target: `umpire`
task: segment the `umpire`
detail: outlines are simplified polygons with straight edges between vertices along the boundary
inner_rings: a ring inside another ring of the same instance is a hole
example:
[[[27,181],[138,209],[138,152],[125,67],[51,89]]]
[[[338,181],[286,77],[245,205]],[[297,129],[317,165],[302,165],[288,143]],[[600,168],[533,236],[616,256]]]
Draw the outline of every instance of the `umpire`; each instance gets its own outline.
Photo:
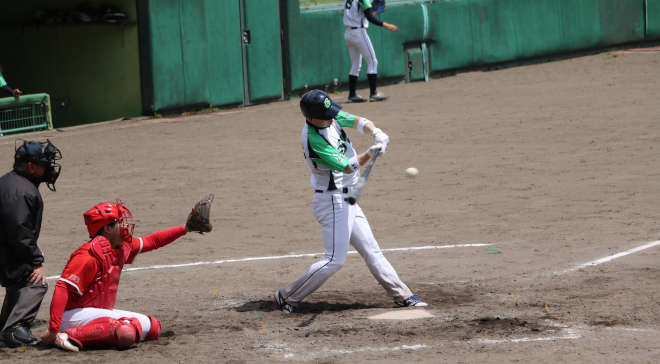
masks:
[[[54,184],[59,175],[61,166],[55,162],[61,158],[61,152],[49,141],[45,142],[25,142],[16,148],[13,170],[0,178],[0,286],[7,288],[0,316],[0,327],[2,331],[0,347],[36,346],[38,342],[30,330],[30,325],[35,319],[44,296],[48,288],[44,266],[44,256],[37,244],[42,223],[43,203],[38,187],[44,181],[50,189],[55,192]]]

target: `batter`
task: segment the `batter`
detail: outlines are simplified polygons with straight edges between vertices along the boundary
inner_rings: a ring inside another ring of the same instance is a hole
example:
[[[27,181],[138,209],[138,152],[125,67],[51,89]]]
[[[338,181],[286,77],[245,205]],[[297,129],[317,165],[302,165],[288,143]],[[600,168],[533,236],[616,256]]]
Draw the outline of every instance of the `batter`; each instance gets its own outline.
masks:
[[[360,175],[359,171],[379,149],[381,155],[385,153],[389,140],[388,136],[367,119],[341,111],[342,106],[332,100],[324,91],[312,90],[305,94],[300,103],[301,111],[306,118],[302,134],[303,152],[309,168],[312,173],[311,184],[315,192],[312,202],[312,210],[317,220],[321,225],[325,253],[324,257],[309,267],[299,278],[275,293],[275,299],[285,313],[298,313],[298,303],[315,291],[328,279],[344,265],[350,243],[364,259],[372,274],[393,300],[396,307],[417,306],[429,306],[428,303],[420,301],[400,279],[394,269],[382,253],[363,212],[358,204],[352,205],[348,204],[348,196]],[[375,144],[366,152],[358,155],[342,127],[357,128],[361,133],[374,135]]]
[[[371,42],[366,30],[370,23],[383,27],[393,32],[398,30],[397,26],[382,21],[376,17],[372,12],[372,5],[370,0],[344,0],[344,13],[343,22],[345,29],[344,39],[347,46],[352,65],[349,75],[349,93],[348,102],[366,102],[367,100],[356,94],[356,90],[358,78],[362,63],[362,58],[364,58],[368,66],[367,73],[370,89],[370,96],[369,101],[383,101],[390,97],[377,91],[377,70],[378,62]]]

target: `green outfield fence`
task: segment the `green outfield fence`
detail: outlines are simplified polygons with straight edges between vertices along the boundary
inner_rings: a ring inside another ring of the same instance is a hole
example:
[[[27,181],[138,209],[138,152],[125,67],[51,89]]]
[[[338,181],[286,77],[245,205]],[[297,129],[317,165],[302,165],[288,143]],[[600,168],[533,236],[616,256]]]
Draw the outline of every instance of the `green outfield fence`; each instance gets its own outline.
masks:
[[[660,0],[645,0],[646,9],[646,40],[660,40]]]
[[[331,11],[343,11],[343,0],[300,0],[299,3],[301,12]],[[406,5],[418,3],[432,2],[428,0],[386,0],[386,6],[399,5]]]
[[[382,20],[399,26],[399,32],[393,33],[375,26],[369,27],[368,31],[379,61],[378,68],[379,79],[401,80],[418,78],[405,75],[411,65],[405,57],[420,53],[424,59],[424,69],[430,74],[439,74],[453,70],[569,53],[583,50],[637,43],[656,37],[660,29],[660,0],[439,0],[435,1],[387,1],[387,11],[379,15]],[[343,40],[342,12],[335,1],[286,0],[285,54],[289,57],[285,65],[289,92],[294,95],[301,90],[332,85],[336,78],[340,84],[347,84],[350,59]],[[363,69],[358,80],[366,82],[366,73]]]
[[[137,0],[140,35],[140,56],[143,113],[211,106],[231,107],[280,100],[312,88],[326,88],[329,92],[346,88],[351,62],[343,37],[342,0],[241,0],[229,1],[207,0]],[[660,0],[387,0],[387,11],[379,15],[382,20],[400,27],[396,34],[375,26],[369,27],[368,32],[377,55],[379,80],[383,83],[422,80],[458,70],[511,62],[660,39]],[[364,64],[359,80],[366,85],[367,76]]]
[[[0,126],[2,134],[36,130],[49,129],[53,128],[52,123],[50,97],[48,94],[31,94],[29,95],[23,95],[17,98],[13,97],[0,98]]]

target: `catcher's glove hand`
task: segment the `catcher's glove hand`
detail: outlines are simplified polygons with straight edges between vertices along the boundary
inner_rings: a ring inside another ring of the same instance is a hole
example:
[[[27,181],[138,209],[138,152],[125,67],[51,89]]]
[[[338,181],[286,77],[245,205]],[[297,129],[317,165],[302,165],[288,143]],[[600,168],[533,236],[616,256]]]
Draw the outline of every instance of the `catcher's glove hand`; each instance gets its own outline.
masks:
[[[201,234],[205,232],[210,232],[212,229],[212,225],[210,221],[210,214],[211,204],[214,198],[214,194],[210,193],[197,203],[190,214],[187,219],[186,226],[191,232],[197,232]]]

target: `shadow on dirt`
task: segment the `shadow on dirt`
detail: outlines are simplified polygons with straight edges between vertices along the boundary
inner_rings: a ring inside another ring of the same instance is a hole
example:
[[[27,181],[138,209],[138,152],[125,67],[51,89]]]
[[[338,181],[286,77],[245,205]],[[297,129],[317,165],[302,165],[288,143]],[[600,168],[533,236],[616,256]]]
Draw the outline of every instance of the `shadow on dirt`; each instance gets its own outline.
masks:
[[[541,334],[549,329],[547,326],[537,323],[515,318],[486,317],[473,320],[467,323],[468,330],[463,335],[469,339],[475,336],[479,336],[484,335],[506,337],[516,334]],[[555,327],[550,330],[554,331]]]
[[[379,305],[372,305],[357,303],[331,303],[324,301],[320,302],[300,302],[299,309],[301,313],[310,313],[314,314],[321,313],[325,311],[332,312],[336,312],[350,310],[370,309],[377,308],[384,308]],[[266,312],[279,311],[280,307],[273,301],[257,300],[248,302],[240,306],[231,308],[239,312],[248,312],[253,311]]]

